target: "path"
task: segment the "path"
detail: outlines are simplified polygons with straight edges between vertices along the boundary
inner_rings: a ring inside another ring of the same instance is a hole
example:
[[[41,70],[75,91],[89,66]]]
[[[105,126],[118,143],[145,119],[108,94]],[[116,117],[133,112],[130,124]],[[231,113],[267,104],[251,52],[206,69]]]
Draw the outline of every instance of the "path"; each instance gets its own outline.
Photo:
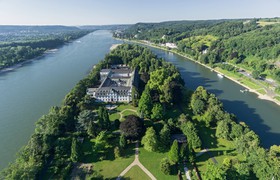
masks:
[[[126,109],[122,110],[120,113],[119,111],[120,117],[120,121],[123,117],[123,112],[127,111],[131,111],[136,113],[137,115],[137,111],[133,109]]]
[[[135,151],[135,158],[133,162],[124,170],[121,173],[116,180],[121,180],[121,176],[122,178],[132,167],[136,165],[140,167],[152,180],[156,180],[156,179],[149,170],[148,170],[143,166],[139,160],[139,144],[137,141]]]
[[[205,153],[207,152],[211,158],[214,164],[217,164],[218,163],[216,159],[215,160],[215,156],[214,158],[211,152],[210,152],[208,148],[206,148],[202,150],[196,154],[196,157],[200,156]]]
[[[190,173],[190,169],[189,171],[186,165],[187,164],[184,164],[184,168],[185,174],[187,180],[191,180]]]

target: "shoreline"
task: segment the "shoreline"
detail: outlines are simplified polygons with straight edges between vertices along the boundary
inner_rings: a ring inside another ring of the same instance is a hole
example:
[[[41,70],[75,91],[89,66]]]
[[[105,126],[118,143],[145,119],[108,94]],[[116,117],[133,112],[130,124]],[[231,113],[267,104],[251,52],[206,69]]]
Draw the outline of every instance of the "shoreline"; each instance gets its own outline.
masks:
[[[59,50],[57,49],[51,49],[44,51],[43,54],[37,57],[35,57],[31,59],[25,60],[16,64],[12,65],[12,66],[1,69],[0,70],[0,75],[6,73],[10,72],[19,68],[23,66],[25,65],[23,64],[29,63],[35,60],[37,60],[44,57],[44,56],[48,54],[52,54],[56,52],[57,51]]]
[[[120,45],[122,44],[112,44],[111,48],[110,46],[110,51],[114,50],[115,49]]]
[[[120,39],[129,42],[137,43],[145,45],[159,49],[169,52],[175,53],[176,54],[182,57],[187,58],[187,59],[199,64],[212,71],[223,75],[226,78],[244,87],[249,90],[249,92],[255,93],[259,99],[270,101],[275,103],[275,104],[280,106],[280,101],[277,100],[271,97],[266,94],[264,95],[249,87],[243,84],[237,80],[229,76],[228,76],[221,72],[206,65],[200,62],[195,60],[192,58],[175,51],[169,50],[162,47],[157,46],[151,43],[147,43],[142,41],[138,41],[125,39]]]

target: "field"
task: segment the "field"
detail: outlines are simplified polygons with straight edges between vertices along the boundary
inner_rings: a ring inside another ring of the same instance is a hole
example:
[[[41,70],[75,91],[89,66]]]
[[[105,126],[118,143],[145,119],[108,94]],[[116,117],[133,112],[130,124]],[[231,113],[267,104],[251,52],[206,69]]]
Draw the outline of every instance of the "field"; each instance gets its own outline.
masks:
[[[273,22],[261,21],[256,22],[261,26],[263,27],[264,26],[276,24],[279,24],[280,22]]]

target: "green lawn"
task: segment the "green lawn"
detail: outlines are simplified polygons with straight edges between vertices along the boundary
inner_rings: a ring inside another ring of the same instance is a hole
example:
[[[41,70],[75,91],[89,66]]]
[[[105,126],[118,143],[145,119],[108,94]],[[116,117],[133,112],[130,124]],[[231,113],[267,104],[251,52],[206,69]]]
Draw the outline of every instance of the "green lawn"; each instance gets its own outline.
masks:
[[[116,109],[109,111],[110,115],[109,114],[110,121],[115,121],[113,120],[119,119],[120,121],[124,120],[124,117],[132,114],[135,115],[137,115],[137,113],[131,110],[137,110],[137,108],[129,104],[120,104]],[[122,112],[123,110],[122,116],[123,114],[123,118],[121,119],[120,120],[121,115],[120,117],[120,112]]]
[[[112,161],[110,160],[104,160],[96,163],[95,162],[93,166],[94,170],[95,171],[99,174],[103,176],[103,179],[116,179],[124,169],[132,163],[134,159],[134,156],[129,157],[131,158],[122,158],[116,159]]]
[[[178,177],[175,175],[166,175],[162,172],[160,170],[160,163],[161,159],[167,157],[167,153],[150,152],[146,151],[142,146],[140,149],[139,147],[140,152],[139,157],[140,162],[158,179],[162,180],[167,179],[165,180],[175,179]]]
[[[199,170],[201,172],[205,171],[207,162],[212,162],[211,156],[215,158],[219,164],[222,163],[225,158],[232,158],[237,157],[240,161],[244,160],[244,157],[238,154],[235,149],[232,141],[224,140],[226,139],[216,138],[215,135],[215,129],[213,128],[208,128],[200,126],[198,126],[199,134],[199,135],[202,140],[202,147],[204,148],[208,148],[209,152],[197,157],[196,163]],[[196,150],[197,153],[201,150]]]
[[[118,145],[119,139],[118,137],[113,137],[108,140],[110,143],[110,147],[106,151],[104,156],[104,160],[99,160],[100,156],[94,153],[92,149],[93,144],[94,144],[92,140],[86,138],[81,146],[81,149],[83,153],[81,156],[80,161],[80,162],[85,163],[93,163],[93,170],[98,174],[104,177],[103,178],[103,179],[107,178],[108,179],[115,179],[128,165],[132,163],[134,159],[135,149],[135,143],[129,144],[127,148],[121,152],[122,156],[121,158],[114,159],[114,147]]]
[[[150,177],[149,179],[148,175],[145,174],[139,166],[133,166],[125,175],[122,179],[128,180],[132,179],[130,180],[150,180]]]
[[[109,115],[110,122],[111,121],[113,121],[117,119],[120,119],[120,114],[117,112],[115,112]]]
[[[120,104],[117,108],[117,109],[119,112],[124,110],[127,109],[131,109],[135,110],[138,109],[130,104]]]
[[[123,114],[123,117],[130,115],[137,115],[137,113],[128,109],[124,111],[123,110],[122,116]]]

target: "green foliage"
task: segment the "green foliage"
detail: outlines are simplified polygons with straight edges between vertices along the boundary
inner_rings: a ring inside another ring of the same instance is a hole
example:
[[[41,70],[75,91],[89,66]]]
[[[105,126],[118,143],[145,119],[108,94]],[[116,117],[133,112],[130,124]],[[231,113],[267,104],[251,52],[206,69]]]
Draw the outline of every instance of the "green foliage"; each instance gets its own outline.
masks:
[[[244,134],[237,139],[235,141],[235,145],[238,152],[244,154],[246,156],[256,149],[259,145],[259,137],[252,131],[250,131],[245,134]]]
[[[228,179],[226,177],[226,172],[220,165],[216,165],[212,163],[208,163],[207,165],[207,169],[206,170],[203,174],[206,179],[213,180],[224,180]]]
[[[154,129],[152,128],[154,127],[150,127],[148,128],[147,128],[146,132],[141,141],[141,145],[142,144],[144,145],[144,149],[145,149],[150,152],[153,152],[157,150],[158,149],[158,145],[159,145],[156,133]]]
[[[144,124],[143,120],[142,120],[138,117],[134,115],[130,115],[126,117],[125,121],[121,122],[120,127],[121,132],[125,135],[126,138],[131,139],[138,139],[143,135],[144,129]]]
[[[102,129],[106,129],[106,130],[111,128],[111,123],[109,117],[108,111],[107,110],[104,106],[100,106],[98,110],[98,116],[99,126],[100,124]]]
[[[89,110],[85,110],[81,112],[78,117],[77,130],[81,132],[85,132],[90,131],[90,133],[92,133],[92,129],[94,126],[95,114],[91,111]]]
[[[150,77],[150,81],[149,79],[147,86],[148,84],[149,89],[153,90],[159,93],[159,101],[162,103],[169,103],[167,104],[173,103],[177,103],[181,101],[182,94],[182,90],[183,82],[179,73],[175,66],[168,64],[166,64],[166,66],[160,69],[154,70],[156,71],[151,72]]]
[[[117,158],[121,157],[120,149],[117,145],[114,149],[114,154],[115,158]]]
[[[72,140],[71,150],[71,154],[70,158],[72,162],[78,162],[79,156],[79,151],[78,147],[77,140],[78,139],[74,138]]]
[[[151,118],[155,120],[160,120],[162,119],[164,114],[164,110],[162,105],[158,103],[157,103],[153,105],[152,111]]]
[[[24,37],[26,33],[16,33],[16,35],[10,35],[14,33],[10,33],[9,38],[11,39],[6,39],[0,43],[0,69],[6,68],[13,65],[41,56],[45,51],[56,48],[70,41],[81,37],[89,33],[91,31],[87,31],[76,29],[74,31],[62,30],[62,28],[60,33],[46,32],[42,34],[46,34],[43,36],[39,32],[43,30],[38,30],[38,34],[34,33],[28,37]],[[55,31],[59,30],[54,28],[53,30]],[[6,40],[7,42],[3,42]],[[35,27],[30,27],[33,28]]]
[[[100,153],[104,152],[104,149],[105,151],[107,147],[108,149],[108,136],[106,132],[107,131],[101,131],[98,135],[94,140],[95,143],[94,144],[93,150],[98,153]]]
[[[183,124],[182,123],[181,129],[184,134],[187,138],[187,141],[191,148],[200,148],[201,146],[201,141],[197,133],[197,129],[196,129],[194,124],[191,122],[189,121],[187,122]]]
[[[168,153],[169,160],[176,164],[177,163],[179,162],[179,148],[178,141],[176,140],[174,140],[169,152]]]
[[[235,138],[239,138],[243,133],[243,127],[239,124],[236,123],[232,123],[230,135],[230,138],[234,140]]]
[[[127,140],[124,134],[121,134],[119,141],[119,144],[122,149],[126,148],[127,144]]]
[[[169,175],[171,174],[171,165],[168,159],[167,158],[163,158],[160,163],[160,169],[164,174]]]
[[[180,148],[179,156],[182,161],[187,160],[189,156],[190,152],[189,150],[190,150],[187,144],[185,143],[183,143]]]
[[[143,92],[139,101],[138,108],[139,113],[143,116],[149,118],[151,114],[152,104],[150,92],[149,88],[145,88],[145,90]]]
[[[169,149],[171,139],[170,130],[169,126],[166,124],[165,123],[159,134],[160,142],[160,144],[163,150],[165,150]]]
[[[224,121],[220,121],[217,123],[216,136],[216,137],[226,139],[228,140],[230,135],[230,122],[226,120],[222,120]]]

